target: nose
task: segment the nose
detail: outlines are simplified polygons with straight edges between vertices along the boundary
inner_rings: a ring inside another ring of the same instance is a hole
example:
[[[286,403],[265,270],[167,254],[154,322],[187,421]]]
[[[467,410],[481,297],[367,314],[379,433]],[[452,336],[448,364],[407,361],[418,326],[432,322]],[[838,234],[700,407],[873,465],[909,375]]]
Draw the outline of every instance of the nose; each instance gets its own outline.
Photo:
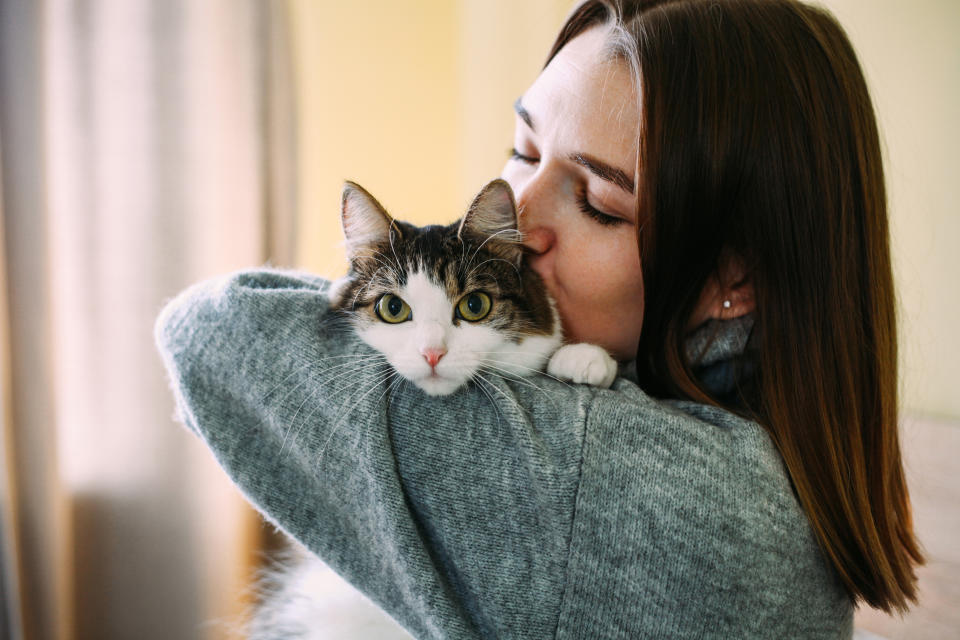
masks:
[[[538,172],[527,181],[516,193],[516,197],[519,215],[518,220],[518,225],[523,237],[523,245],[527,250],[536,255],[547,253],[556,241],[556,234],[553,226],[554,218],[552,212],[556,204],[551,195],[553,191],[542,173]]]
[[[555,234],[551,229],[540,226],[523,230],[523,246],[532,253],[537,255],[541,255],[548,252],[555,242]]]
[[[442,357],[446,354],[446,350],[441,348],[425,348],[420,350],[424,358],[431,368],[435,368]]]

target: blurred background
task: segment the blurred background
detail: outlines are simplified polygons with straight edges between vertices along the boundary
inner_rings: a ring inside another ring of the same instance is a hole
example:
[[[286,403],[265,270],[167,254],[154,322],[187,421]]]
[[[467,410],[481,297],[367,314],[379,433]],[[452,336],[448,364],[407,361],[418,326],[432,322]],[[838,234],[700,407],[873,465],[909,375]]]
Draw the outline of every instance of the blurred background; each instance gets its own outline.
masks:
[[[361,182],[397,217],[417,222],[447,222],[459,216],[481,184],[499,173],[512,141],[512,103],[535,76],[572,1],[560,0],[0,0],[0,416],[0,639],[231,639],[252,597],[249,585],[276,536],[244,502],[200,443],[172,420],[173,404],[152,340],[152,324],[164,301],[192,282],[243,267],[269,264],[340,276],[345,268],[339,226],[339,192],[344,178]],[[954,0],[831,0],[824,2],[846,27],[859,53],[874,95],[886,152],[902,328],[903,442],[919,532],[931,560],[921,571],[921,604],[902,620],[863,610],[857,626],[891,638],[960,637],[960,482],[953,470],[960,448],[960,351],[958,294],[960,218],[955,196],[960,142],[960,4]]]

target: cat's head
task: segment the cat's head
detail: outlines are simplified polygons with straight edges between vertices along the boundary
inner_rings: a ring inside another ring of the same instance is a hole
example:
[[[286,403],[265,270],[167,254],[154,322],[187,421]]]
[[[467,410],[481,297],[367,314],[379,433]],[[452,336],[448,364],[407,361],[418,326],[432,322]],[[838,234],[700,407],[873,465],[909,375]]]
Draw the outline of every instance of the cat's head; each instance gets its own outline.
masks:
[[[381,353],[398,373],[430,395],[450,394],[472,379],[495,375],[525,376],[539,369],[560,342],[560,328],[556,312],[539,276],[524,264],[515,201],[508,183],[496,179],[481,190],[462,219],[450,225],[419,227],[393,219],[371,194],[355,183],[347,182],[342,195],[342,219],[350,268],[346,277],[335,284],[330,295],[333,308],[349,317],[361,339]]]

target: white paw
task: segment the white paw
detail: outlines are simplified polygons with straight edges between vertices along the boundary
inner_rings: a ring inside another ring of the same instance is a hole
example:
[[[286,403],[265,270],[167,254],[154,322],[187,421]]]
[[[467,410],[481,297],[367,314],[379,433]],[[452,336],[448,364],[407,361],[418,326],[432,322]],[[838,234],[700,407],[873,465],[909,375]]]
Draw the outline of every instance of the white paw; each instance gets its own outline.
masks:
[[[615,379],[618,369],[616,361],[602,348],[591,344],[581,343],[561,346],[552,356],[547,367],[547,373],[563,380],[567,380],[577,383],[588,384],[605,388],[610,386]]]

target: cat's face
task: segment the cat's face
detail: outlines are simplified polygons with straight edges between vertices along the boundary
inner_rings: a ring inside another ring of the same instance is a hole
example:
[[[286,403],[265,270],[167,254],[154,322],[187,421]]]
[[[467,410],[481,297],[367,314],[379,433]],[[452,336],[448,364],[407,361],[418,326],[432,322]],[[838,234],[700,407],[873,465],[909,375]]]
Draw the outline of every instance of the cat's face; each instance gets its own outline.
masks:
[[[381,353],[398,373],[430,395],[450,394],[472,379],[495,375],[524,376],[541,369],[548,356],[560,345],[560,329],[556,313],[538,275],[524,266],[516,223],[515,207],[509,185],[499,180],[491,183],[478,195],[464,219],[448,226],[419,227],[393,220],[374,199],[359,186],[348,183],[344,190],[343,221],[351,267],[347,277],[337,282],[331,296],[333,306],[349,317],[361,339]]]

